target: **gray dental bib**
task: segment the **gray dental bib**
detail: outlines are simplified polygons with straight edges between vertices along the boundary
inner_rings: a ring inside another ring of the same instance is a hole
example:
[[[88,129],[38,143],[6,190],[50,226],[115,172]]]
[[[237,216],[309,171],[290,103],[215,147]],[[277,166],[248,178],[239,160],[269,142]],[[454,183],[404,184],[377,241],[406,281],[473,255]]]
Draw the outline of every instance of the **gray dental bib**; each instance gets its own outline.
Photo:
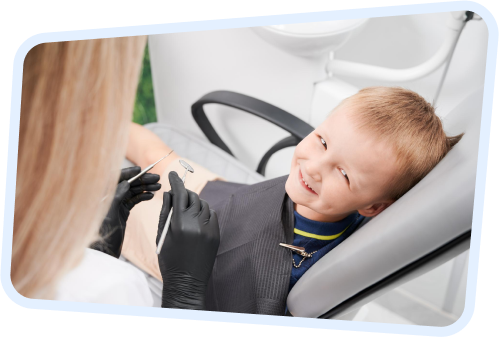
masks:
[[[279,246],[279,243],[292,243],[294,222],[293,203],[285,193],[286,176],[251,185],[244,185],[219,181],[209,182],[200,194],[201,198],[207,201],[212,209],[217,212],[220,228],[220,244],[213,270],[206,293],[206,309],[212,311],[274,315],[284,315],[292,267],[290,250]]]

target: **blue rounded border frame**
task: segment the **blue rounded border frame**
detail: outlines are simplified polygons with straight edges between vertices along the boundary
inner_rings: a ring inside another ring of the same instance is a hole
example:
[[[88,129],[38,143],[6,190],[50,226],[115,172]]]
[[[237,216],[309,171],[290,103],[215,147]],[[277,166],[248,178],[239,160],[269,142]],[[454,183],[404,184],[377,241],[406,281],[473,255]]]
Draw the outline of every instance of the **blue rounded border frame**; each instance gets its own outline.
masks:
[[[330,333],[346,335],[423,335],[427,336],[462,335],[499,335],[499,290],[498,212],[499,205],[498,190],[499,123],[498,118],[498,35],[499,2],[492,0],[459,1],[413,5],[393,6],[264,16],[110,28],[36,34],[24,41],[15,54],[13,65],[4,209],[4,226],[2,240],[2,264],[0,268],[0,329],[8,335],[34,335],[38,336],[81,335],[133,336],[151,334],[208,335],[221,336],[238,334],[242,336],[267,335],[296,335]],[[16,292],[10,280],[12,241],[17,165],[23,62],[29,50],[38,44],[49,42],[210,30],[269,25],[273,24],[404,15],[453,11],[470,10],[480,15],[487,24],[489,35],[476,185],[465,310],[459,320],[450,326],[441,328],[433,327],[326,320],[292,317],[279,317],[111,305],[27,299]]]

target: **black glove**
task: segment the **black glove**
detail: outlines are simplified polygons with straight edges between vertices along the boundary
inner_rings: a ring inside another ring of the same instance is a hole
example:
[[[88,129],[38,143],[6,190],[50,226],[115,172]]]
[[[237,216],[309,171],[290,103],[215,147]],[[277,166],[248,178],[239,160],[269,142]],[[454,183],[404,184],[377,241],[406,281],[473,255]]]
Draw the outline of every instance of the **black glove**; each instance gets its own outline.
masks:
[[[198,195],[192,191],[186,190],[181,180],[176,172],[170,172],[169,177],[171,192],[165,192],[163,196],[163,205],[160,215],[156,245],[158,243],[170,210],[173,206],[173,213],[172,220],[161,251],[158,257],[159,265],[163,280],[162,307],[167,308],[195,309],[200,310],[205,309],[205,292],[213,267],[220,240],[219,228],[216,213],[210,209],[206,201],[200,200]]]
[[[156,174],[151,174],[147,173],[129,184],[128,180],[141,172],[141,168],[137,166],[135,167],[122,169],[118,186],[109,211],[102,224],[99,233],[102,239],[92,244],[90,248],[101,251],[119,259],[125,234],[126,224],[131,210],[136,204],[153,198],[153,194],[149,192],[142,193],[145,191],[158,191],[162,185],[158,183],[160,176]]]

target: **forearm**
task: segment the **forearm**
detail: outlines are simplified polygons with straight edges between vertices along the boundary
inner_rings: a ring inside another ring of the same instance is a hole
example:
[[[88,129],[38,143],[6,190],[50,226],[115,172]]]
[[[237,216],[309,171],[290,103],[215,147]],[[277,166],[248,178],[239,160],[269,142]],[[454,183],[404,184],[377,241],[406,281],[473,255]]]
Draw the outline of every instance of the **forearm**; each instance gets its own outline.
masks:
[[[132,122],[130,128],[129,136],[126,154],[127,159],[136,164],[142,166],[147,161],[146,154],[148,149],[151,145],[154,146],[154,143],[158,141],[154,138],[157,137],[153,133],[142,126]],[[162,141],[159,139],[160,143]]]
[[[143,169],[159,159],[169,153],[172,149],[165,144],[156,134],[140,125],[132,123],[130,129],[128,144],[126,154],[126,158]],[[174,160],[180,157],[173,152],[172,154],[153,168],[149,173],[162,174],[168,165]]]

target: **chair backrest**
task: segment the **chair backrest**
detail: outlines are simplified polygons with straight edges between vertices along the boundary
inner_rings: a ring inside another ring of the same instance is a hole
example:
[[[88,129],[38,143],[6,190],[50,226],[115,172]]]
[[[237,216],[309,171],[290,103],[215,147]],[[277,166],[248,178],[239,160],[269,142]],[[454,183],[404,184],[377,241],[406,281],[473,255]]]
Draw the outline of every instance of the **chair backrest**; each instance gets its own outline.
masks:
[[[444,127],[448,135],[456,135],[465,132],[464,137],[428,175],[394,204],[357,231],[308,270],[297,283],[288,296],[287,307],[293,316],[331,318],[338,317],[381,295],[385,292],[431,269],[455,256],[469,247],[472,219],[477,164],[483,89],[473,93],[456,106],[443,120]]]

